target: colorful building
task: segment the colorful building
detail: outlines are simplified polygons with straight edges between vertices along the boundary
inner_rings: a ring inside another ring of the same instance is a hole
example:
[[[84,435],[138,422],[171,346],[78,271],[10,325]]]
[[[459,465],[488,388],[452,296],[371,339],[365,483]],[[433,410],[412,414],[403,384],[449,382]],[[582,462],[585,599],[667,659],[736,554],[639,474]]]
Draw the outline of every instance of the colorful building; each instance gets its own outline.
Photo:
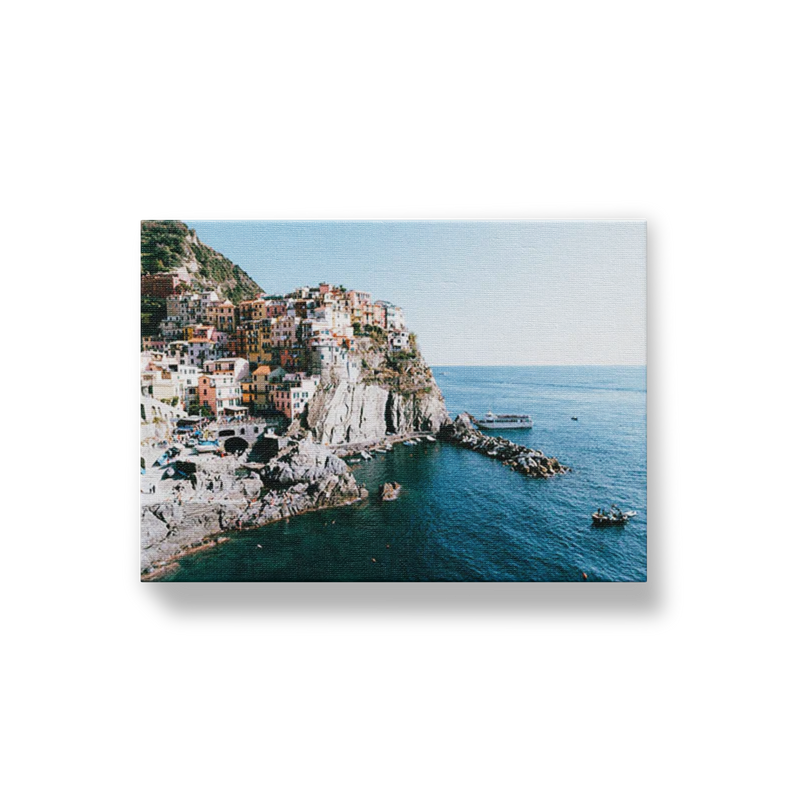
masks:
[[[240,382],[249,379],[250,375],[249,362],[245,359],[237,357],[227,357],[206,361],[203,366],[205,372],[212,374],[222,374],[232,376],[235,380]]]
[[[270,319],[275,319],[285,315],[288,307],[285,300],[268,300],[266,308],[266,316]]]
[[[267,318],[267,301],[262,298],[255,299],[241,302],[238,307],[239,321],[243,322],[259,320]]]
[[[252,373],[253,395],[253,408],[257,411],[263,411],[268,409],[271,403],[269,388],[269,378],[272,371],[269,366],[260,366]]]
[[[271,398],[272,404],[276,409],[290,420],[299,418],[316,390],[320,380],[319,376],[308,376],[302,373],[285,374],[282,380],[271,385]]]
[[[219,418],[225,416],[238,415],[245,410],[242,404],[242,392],[240,384],[231,375],[223,374],[211,374],[205,373],[199,375],[197,393],[199,406],[208,410],[214,417]]]
[[[207,304],[204,309],[204,321],[209,325],[220,331],[231,333],[235,331],[237,323],[237,316],[236,307],[228,300],[218,302],[212,302]]]
[[[207,374],[200,374],[198,377],[198,387],[197,392],[198,404],[201,408],[205,408],[216,417],[216,387],[214,377]]]
[[[271,346],[275,348],[290,347],[296,344],[296,329],[297,321],[295,317],[286,315],[274,319],[270,332],[270,340]]]

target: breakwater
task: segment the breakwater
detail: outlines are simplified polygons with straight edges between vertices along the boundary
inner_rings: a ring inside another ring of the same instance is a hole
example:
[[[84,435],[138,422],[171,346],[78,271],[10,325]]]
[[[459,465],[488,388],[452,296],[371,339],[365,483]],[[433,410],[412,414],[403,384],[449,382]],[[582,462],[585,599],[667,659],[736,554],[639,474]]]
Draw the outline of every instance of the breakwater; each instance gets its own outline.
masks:
[[[470,416],[462,412],[453,423],[445,426],[439,431],[439,439],[466,448],[498,460],[515,471],[532,477],[545,478],[570,472],[569,467],[560,464],[556,458],[547,456],[541,451],[528,448],[500,437],[489,436],[473,428]]]

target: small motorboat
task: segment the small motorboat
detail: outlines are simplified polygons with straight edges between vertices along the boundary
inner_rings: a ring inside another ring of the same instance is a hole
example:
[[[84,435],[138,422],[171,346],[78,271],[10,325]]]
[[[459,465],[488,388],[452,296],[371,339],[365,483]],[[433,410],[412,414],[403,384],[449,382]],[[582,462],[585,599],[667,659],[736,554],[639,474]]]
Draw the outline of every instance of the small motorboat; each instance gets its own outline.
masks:
[[[608,512],[601,508],[596,512],[592,514],[593,524],[600,526],[615,525],[624,525],[630,519],[637,515],[637,511],[628,511],[622,512],[617,505],[612,505]]]
[[[410,447],[414,446],[417,443],[413,441],[404,441],[402,444],[405,446]]]
[[[572,416],[571,419],[573,421],[578,421],[578,417],[576,416]]]
[[[219,442],[216,440],[202,440],[197,442],[194,448],[196,453],[200,453],[217,452],[220,448]]]
[[[425,435],[425,439],[430,442],[436,442],[436,439],[432,436],[428,436],[430,435],[426,436]]]

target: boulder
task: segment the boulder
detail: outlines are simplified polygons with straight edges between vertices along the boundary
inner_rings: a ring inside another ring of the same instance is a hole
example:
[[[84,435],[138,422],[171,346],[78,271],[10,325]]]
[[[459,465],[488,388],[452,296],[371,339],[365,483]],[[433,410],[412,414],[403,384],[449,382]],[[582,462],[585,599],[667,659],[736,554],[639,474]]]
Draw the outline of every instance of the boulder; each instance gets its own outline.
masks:
[[[397,499],[402,488],[400,484],[396,482],[388,482],[383,485],[381,491],[381,501],[392,501]]]

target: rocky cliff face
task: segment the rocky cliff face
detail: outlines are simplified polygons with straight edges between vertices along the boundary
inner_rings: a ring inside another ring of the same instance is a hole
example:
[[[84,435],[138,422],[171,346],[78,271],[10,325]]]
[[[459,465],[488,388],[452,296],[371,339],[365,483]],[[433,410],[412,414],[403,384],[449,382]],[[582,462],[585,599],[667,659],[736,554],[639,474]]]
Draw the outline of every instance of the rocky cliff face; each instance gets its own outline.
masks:
[[[312,433],[316,441],[333,445],[379,441],[389,435],[408,434],[418,431],[437,433],[444,424],[450,422],[442,395],[429,368],[416,348],[401,356],[389,354],[384,343],[372,341],[360,344],[353,355],[356,360],[360,359],[360,367],[348,377],[340,375],[334,376],[320,386],[309,404],[305,425]]]
[[[175,567],[174,559],[191,550],[216,545],[216,535],[226,531],[260,526],[312,510],[340,506],[366,499],[368,491],[358,485],[345,463],[326,448],[307,440],[293,441],[266,465],[247,463],[231,457],[189,456],[186,462],[194,465],[194,480],[162,480],[156,472],[155,492],[142,494],[141,519],[141,568],[145,578],[156,577],[167,566]]]

